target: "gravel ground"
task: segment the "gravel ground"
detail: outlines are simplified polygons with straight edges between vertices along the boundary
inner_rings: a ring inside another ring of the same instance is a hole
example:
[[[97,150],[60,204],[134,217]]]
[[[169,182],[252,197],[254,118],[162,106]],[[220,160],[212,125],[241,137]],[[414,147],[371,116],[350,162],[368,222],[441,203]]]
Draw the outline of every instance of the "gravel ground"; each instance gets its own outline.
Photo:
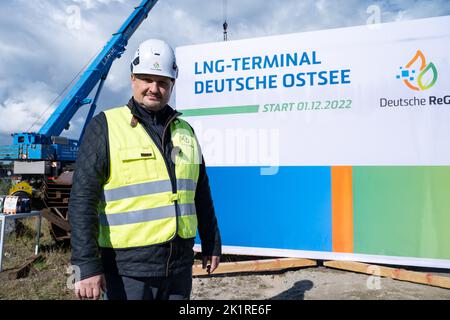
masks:
[[[194,277],[191,300],[263,300],[267,299],[298,300],[330,300],[334,299],[343,300],[397,300],[401,299],[410,300],[450,300],[450,290],[441,288],[384,278],[375,278],[367,275],[321,267],[315,267],[278,273],[264,274],[247,274],[231,276],[227,275],[221,275],[206,277]]]
[[[191,299],[196,300],[259,300],[272,299],[295,300],[303,299],[308,300],[324,300],[335,299],[344,300],[357,299],[366,300],[397,299],[416,300],[421,299],[444,300],[450,300],[450,290],[385,278],[376,278],[372,276],[322,267],[312,267],[308,268],[292,269],[279,272],[252,273],[228,275],[217,275],[205,277],[194,277]],[[44,234],[41,240],[41,250],[42,260],[34,264],[28,276],[22,279],[15,280],[9,279],[6,272],[0,273],[0,300],[5,299],[12,300],[31,299],[35,300],[46,299],[66,300],[75,298],[71,289],[67,288],[67,267],[69,262],[70,248],[55,246],[48,232],[47,223],[44,218],[42,230]],[[21,236],[10,236],[6,241],[4,266],[5,270],[20,265],[34,253],[34,221],[30,218]],[[223,256],[223,262],[254,260],[259,257],[240,257]],[[450,277],[450,270],[441,270],[440,275]],[[436,269],[421,270],[412,270],[436,274]]]

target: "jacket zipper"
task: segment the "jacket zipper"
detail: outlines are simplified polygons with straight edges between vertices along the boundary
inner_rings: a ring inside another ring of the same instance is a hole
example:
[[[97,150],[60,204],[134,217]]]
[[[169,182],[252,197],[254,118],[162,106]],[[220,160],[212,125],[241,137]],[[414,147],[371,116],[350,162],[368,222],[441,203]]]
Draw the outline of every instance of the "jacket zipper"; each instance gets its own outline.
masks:
[[[164,152],[165,142],[165,138],[167,130],[172,122],[179,116],[182,114],[178,112],[176,112],[167,122],[164,128],[162,138],[162,147]]]
[[[172,252],[172,244],[173,246],[172,242],[169,242],[170,246],[169,256],[167,261],[166,272],[166,277],[170,276],[169,275],[169,264]]]
[[[145,131],[149,134],[150,138],[152,139],[162,155],[166,166],[166,168],[170,178],[172,186],[172,191],[175,195],[177,191],[176,180],[174,176],[173,178],[172,172],[168,164],[168,160],[166,159],[165,150],[165,137],[167,129],[170,125],[172,121],[181,114],[177,112],[168,120],[164,128],[162,138],[161,136],[162,147],[157,142],[156,137],[157,136],[149,124],[148,128],[144,126]],[[170,246],[169,255],[167,262],[166,269],[166,277],[170,276],[169,275],[169,266],[170,260],[172,253],[173,244],[171,240],[172,240],[176,237],[178,230],[178,218],[177,201],[175,200],[174,206],[175,204],[176,220],[176,228],[174,237],[168,241]]]
[[[165,140],[164,138],[166,134],[167,129],[170,125],[171,122],[175,119],[181,114],[177,112],[176,114],[175,114],[169,119],[164,128],[162,137],[161,138],[161,142],[162,146],[161,146],[157,143],[156,134],[153,130],[149,124],[148,129],[149,130],[146,130],[150,137],[152,139],[162,155],[163,158],[171,181],[172,187],[172,192],[175,193],[177,192],[176,181],[176,180],[171,171],[165,154],[165,143],[164,145]],[[147,129],[146,125],[143,129]]]
[[[175,113],[167,122],[164,128],[162,138],[161,136],[162,146],[163,157],[165,160],[167,169],[168,169],[170,177],[171,175],[171,171],[169,168],[165,154],[165,137],[167,129],[177,116],[178,117],[179,113]],[[169,265],[172,252],[173,244],[172,242],[169,242],[170,247],[169,256],[167,261],[166,272],[166,277],[170,276],[169,275]],[[177,199],[174,204],[175,205],[176,219],[176,224],[175,237],[176,237],[178,230],[178,211],[176,207],[177,205]],[[176,181],[175,177],[172,181],[172,185],[173,193],[177,193]]]

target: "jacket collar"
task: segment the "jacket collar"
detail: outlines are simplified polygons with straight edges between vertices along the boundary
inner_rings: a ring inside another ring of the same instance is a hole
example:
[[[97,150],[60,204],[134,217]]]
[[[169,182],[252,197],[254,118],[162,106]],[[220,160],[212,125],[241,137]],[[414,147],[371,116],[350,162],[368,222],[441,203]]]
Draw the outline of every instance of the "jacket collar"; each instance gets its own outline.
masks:
[[[135,116],[139,121],[147,123],[155,124],[159,124],[165,126],[170,119],[180,116],[181,114],[168,105],[167,105],[157,112],[151,111],[144,108],[131,97],[127,105],[129,108],[133,116]]]

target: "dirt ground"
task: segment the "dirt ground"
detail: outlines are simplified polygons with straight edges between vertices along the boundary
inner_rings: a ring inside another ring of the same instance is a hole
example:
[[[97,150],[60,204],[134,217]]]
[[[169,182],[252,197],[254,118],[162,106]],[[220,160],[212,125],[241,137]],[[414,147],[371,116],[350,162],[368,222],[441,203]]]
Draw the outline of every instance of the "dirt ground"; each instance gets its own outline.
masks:
[[[353,299],[362,300],[404,299],[409,300],[425,299],[438,300],[450,300],[450,290],[384,278],[376,278],[367,275],[321,267],[310,267],[308,268],[294,269],[277,272],[253,273],[245,273],[229,275],[199,276],[193,278],[192,300],[263,300],[268,299],[297,300],[301,299],[310,300],[349,300]],[[7,272],[0,273],[0,300],[66,300],[75,299],[72,289],[67,288],[70,247],[60,247],[55,245],[49,234],[47,223],[44,218],[40,251],[43,258],[33,265],[27,277],[20,279],[9,279]],[[6,238],[4,266],[6,270],[14,268],[21,264],[32,255],[34,247],[34,222],[31,218],[27,223],[25,230],[20,236],[12,235]],[[450,277],[450,270],[442,270],[441,275]],[[243,257],[228,257],[229,261],[237,261]],[[436,274],[434,269],[428,270],[415,270]]]
[[[196,277],[193,282],[192,300],[242,300],[246,299],[253,300],[264,300],[268,299],[283,300],[415,300],[450,300],[450,290],[441,288],[384,278],[372,277],[367,275],[321,267],[316,267],[278,273],[251,275],[252,274],[230,276]]]

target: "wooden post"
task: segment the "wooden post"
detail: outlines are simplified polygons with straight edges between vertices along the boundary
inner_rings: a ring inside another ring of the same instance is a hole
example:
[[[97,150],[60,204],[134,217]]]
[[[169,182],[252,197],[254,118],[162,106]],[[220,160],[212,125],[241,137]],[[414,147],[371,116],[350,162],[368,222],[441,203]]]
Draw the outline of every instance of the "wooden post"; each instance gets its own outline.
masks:
[[[387,267],[367,264],[358,262],[342,261],[324,261],[324,266],[332,268],[379,276],[384,277],[388,277],[396,280],[405,281],[450,289],[450,277],[433,275],[421,272],[410,271],[403,269],[398,269]]]
[[[29,258],[23,264],[18,267],[17,268],[8,270],[8,279],[13,280],[27,277],[31,268],[32,265],[42,258],[42,256],[41,255],[37,255]]]
[[[230,273],[245,272],[250,272],[273,271],[299,267],[304,267],[315,266],[317,265],[316,261],[307,259],[289,258],[282,258],[278,259],[256,260],[249,261],[231,262],[220,263],[219,267],[214,271],[213,275],[220,274]],[[208,275],[206,269],[202,269],[202,265],[193,265],[193,276]]]

